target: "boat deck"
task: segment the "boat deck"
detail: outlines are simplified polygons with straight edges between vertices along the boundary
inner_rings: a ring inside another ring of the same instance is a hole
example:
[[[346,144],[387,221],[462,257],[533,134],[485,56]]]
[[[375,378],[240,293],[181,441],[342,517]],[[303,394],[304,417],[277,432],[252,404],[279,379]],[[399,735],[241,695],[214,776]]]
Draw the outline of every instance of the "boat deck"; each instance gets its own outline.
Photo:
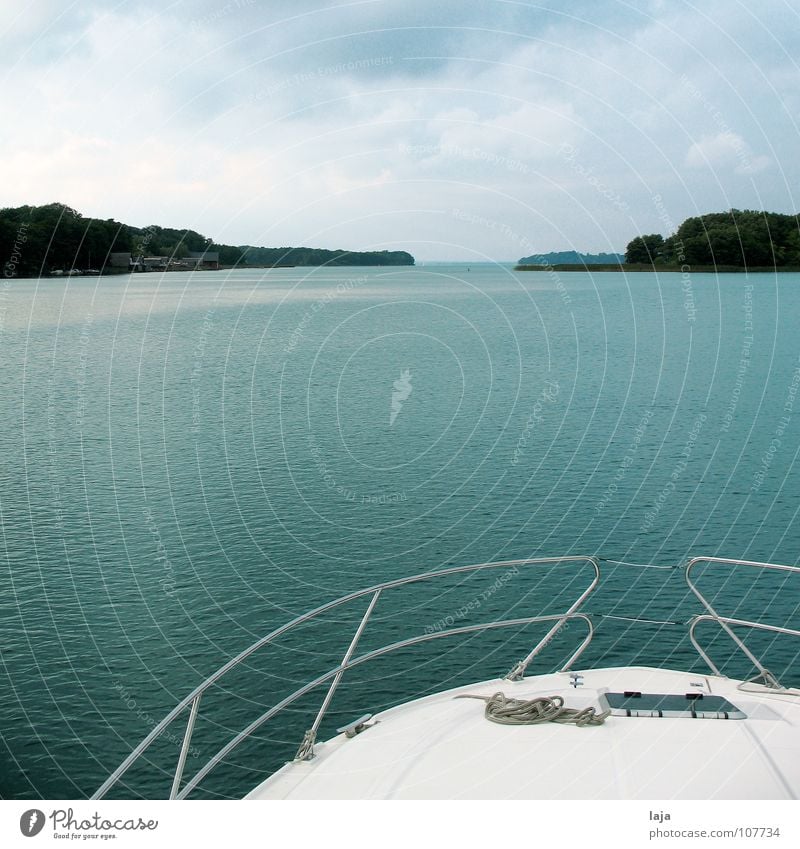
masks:
[[[316,745],[313,759],[289,763],[246,796],[252,799],[800,799],[800,691],[776,691],[751,683],[738,690],[740,682],[716,676],[642,667],[623,667],[582,671],[577,688],[570,672],[524,678],[520,681],[492,680],[440,693],[395,707],[373,717],[363,731],[350,739],[343,734]],[[658,694],[722,696],[746,716],[742,719],[610,715],[602,725],[582,727],[553,723],[519,726],[500,725],[484,718],[484,701],[454,697],[466,693],[489,697],[498,691],[515,700],[562,695],[565,707],[605,709],[604,693],[627,691]]]

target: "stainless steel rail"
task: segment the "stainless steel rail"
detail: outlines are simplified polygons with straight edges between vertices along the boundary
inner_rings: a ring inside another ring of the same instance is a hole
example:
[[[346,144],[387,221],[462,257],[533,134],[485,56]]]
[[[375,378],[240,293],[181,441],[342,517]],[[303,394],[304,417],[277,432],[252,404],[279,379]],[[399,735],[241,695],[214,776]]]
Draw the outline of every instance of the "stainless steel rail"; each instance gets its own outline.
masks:
[[[692,572],[699,563],[717,564],[735,567],[748,567],[778,571],[788,573],[800,573],[800,567],[774,564],[763,562],[711,557],[698,557],[690,559],[685,568],[685,578],[690,589],[708,612],[692,618],[689,630],[689,636],[695,648],[714,674],[724,676],[713,662],[706,651],[699,644],[695,635],[696,626],[701,622],[712,621],[718,623],[759,672],[754,680],[762,679],[765,685],[777,689],[785,689],[779,681],[750,650],[739,636],[733,631],[731,626],[737,626],[779,634],[800,637],[800,630],[723,616],[718,613],[692,580]]]
[[[235,748],[266,722],[299,698],[347,669],[360,665],[395,650],[430,640],[449,636],[530,623],[557,620],[562,622],[566,619],[581,619],[588,624],[588,632],[578,649],[559,671],[567,671],[590,643],[594,633],[592,622],[586,614],[575,613],[567,616],[560,614],[500,621],[456,628],[450,630],[403,640],[364,655],[348,663],[339,666],[304,686],[272,708],[257,719],[235,737],[205,764],[174,798],[183,799]]]
[[[519,677],[568,620],[580,619],[586,622],[589,630],[586,637],[561,670],[567,671],[591,642],[593,631],[591,619],[576,610],[599,583],[600,572],[597,559],[586,556],[559,557],[501,561],[449,568],[382,583],[344,596],[297,617],[258,640],[222,666],[181,701],[152,730],[98,789],[91,799],[102,799],[175,719],[189,707],[189,716],[169,798],[183,799],[235,748],[272,717],[315,688],[327,682],[331,683],[312,727],[307,731],[297,756],[303,758],[313,756],[313,746],[317,731],[345,671],[395,650],[428,641],[455,635],[542,622],[554,622],[546,635],[508,676]],[[592,567],[594,574],[588,586],[564,613],[496,621],[457,627],[409,638],[353,658],[359,640],[381,594],[393,589],[450,575],[509,567],[531,567],[558,564],[569,564]],[[368,606],[339,665],[330,671],[301,687],[268,710],[239,733],[221,749],[182,787],[183,772],[203,694],[229,672],[257,651],[296,627],[333,609],[370,595]]]

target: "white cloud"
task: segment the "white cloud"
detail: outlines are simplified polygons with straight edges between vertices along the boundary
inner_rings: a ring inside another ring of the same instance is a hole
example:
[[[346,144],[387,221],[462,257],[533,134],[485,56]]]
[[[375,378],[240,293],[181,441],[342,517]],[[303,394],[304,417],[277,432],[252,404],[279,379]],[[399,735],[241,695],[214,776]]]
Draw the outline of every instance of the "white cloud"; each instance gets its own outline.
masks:
[[[322,247],[355,247],[406,238],[422,246],[429,234],[450,247],[420,249],[445,258],[477,248],[500,258],[515,259],[525,238],[538,249],[621,249],[635,233],[660,227],[653,195],[668,197],[672,219],[733,205],[790,211],[796,205],[792,187],[800,184],[794,102],[799,87],[790,26],[798,17],[777,0],[769,0],[757,11],[726,0],[697,0],[694,5],[652,2],[633,9],[615,0],[552,5],[552,9],[484,0],[468,5],[450,0],[440,9],[421,0],[351,3],[315,9],[311,2],[192,2],[157,8],[153,3],[88,2],[75,9],[40,0],[5,35],[0,61],[6,119],[0,139],[0,179],[6,205],[62,200],[89,215],[190,227],[237,244],[262,238],[283,245],[325,238]],[[473,218],[452,216],[455,207]]]
[[[770,157],[763,155],[754,155],[750,147],[741,136],[732,132],[722,132],[712,136],[705,136],[691,145],[686,156],[686,164],[692,168],[705,168],[731,170],[740,175],[754,175],[760,173],[771,165]]]

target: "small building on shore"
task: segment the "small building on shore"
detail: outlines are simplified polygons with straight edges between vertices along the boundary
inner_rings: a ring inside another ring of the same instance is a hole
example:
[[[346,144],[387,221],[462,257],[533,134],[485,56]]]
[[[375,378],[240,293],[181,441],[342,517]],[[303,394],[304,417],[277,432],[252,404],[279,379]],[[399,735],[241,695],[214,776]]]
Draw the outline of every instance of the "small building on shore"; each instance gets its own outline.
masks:
[[[147,257],[140,257],[138,261],[142,268],[133,270],[152,271],[163,271],[168,269],[170,258],[166,256],[149,256]]]
[[[184,261],[193,264],[196,269],[219,270],[219,252],[215,251],[190,252]]]
[[[109,255],[109,259],[108,264],[114,268],[122,268],[130,270],[131,262],[131,252],[111,252]]]
[[[191,252],[186,256],[181,258],[166,256],[141,256],[133,257],[130,252],[112,252],[109,256],[108,265],[115,269],[124,269],[131,272],[203,270],[219,270],[219,253],[215,251],[202,251],[200,252]]]

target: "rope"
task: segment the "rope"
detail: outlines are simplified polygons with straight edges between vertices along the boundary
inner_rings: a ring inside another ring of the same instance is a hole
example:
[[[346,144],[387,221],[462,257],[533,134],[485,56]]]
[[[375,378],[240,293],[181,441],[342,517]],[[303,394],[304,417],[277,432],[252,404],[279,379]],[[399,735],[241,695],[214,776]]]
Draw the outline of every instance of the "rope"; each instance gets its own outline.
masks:
[[[293,760],[298,761],[309,760],[314,757],[314,746],[317,733],[310,729],[305,732],[302,742]]]
[[[610,714],[608,710],[598,714],[593,706],[581,709],[565,708],[563,698],[559,696],[534,698],[530,700],[523,700],[508,698],[500,691],[490,697],[470,694],[464,694],[454,697],[479,699],[486,702],[485,717],[489,720],[504,725],[533,725],[548,722],[567,724],[574,724],[580,727],[591,725],[601,725]]]
[[[633,622],[638,622],[648,624],[653,624],[675,626],[683,627],[689,623],[685,622],[681,622],[669,620],[657,620],[638,617],[629,617],[609,614],[597,613],[587,614],[604,619],[610,619]]]
[[[650,564],[635,563],[630,561],[618,560],[598,556],[597,559],[602,562],[645,569],[668,570],[673,570],[677,568],[676,566],[662,566]]]

